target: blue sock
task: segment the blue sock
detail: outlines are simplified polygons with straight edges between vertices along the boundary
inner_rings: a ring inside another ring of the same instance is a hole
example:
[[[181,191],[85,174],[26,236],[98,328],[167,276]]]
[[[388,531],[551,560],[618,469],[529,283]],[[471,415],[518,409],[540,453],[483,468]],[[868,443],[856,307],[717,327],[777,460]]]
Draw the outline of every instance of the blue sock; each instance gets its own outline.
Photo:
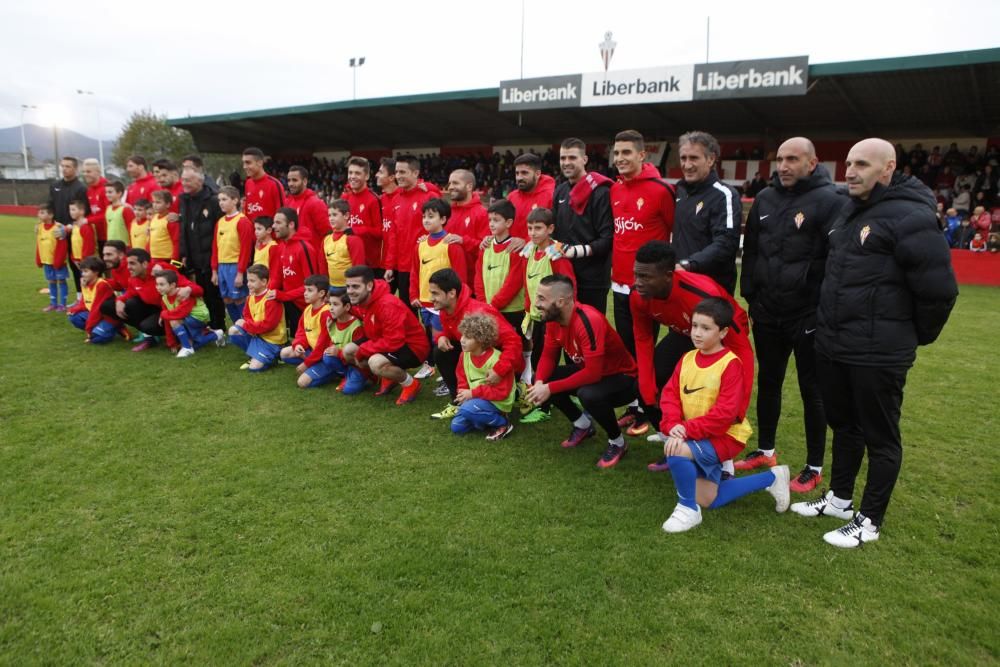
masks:
[[[730,479],[720,483],[717,497],[709,507],[711,509],[721,507],[741,497],[768,487],[775,482],[775,474],[769,471],[748,476]]]
[[[196,336],[195,343],[196,349],[208,344],[216,341],[216,335],[214,331],[207,327],[202,329],[201,333]]]
[[[185,327],[181,326],[173,328],[173,332],[183,348],[189,348],[193,349],[192,340]]]
[[[48,283],[49,287],[50,305],[55,306],[57,305],[58,291],[57,283],[54,280]]]
[[[242,318],[243,308],[243,304],[233,303],[226,303],[225,306],[228,314],[231,320],[234,324],[240,319]]]
[[[698,510],[696,499],[696,490],[697,470],[695,464],[689,459],[677,456],[670,456],[668,461],[678,497],[678,503],[694,510]]]
[[[66,281],[58,281],[58,302],[60,306],[65,306],[67,302],[68,288]]]

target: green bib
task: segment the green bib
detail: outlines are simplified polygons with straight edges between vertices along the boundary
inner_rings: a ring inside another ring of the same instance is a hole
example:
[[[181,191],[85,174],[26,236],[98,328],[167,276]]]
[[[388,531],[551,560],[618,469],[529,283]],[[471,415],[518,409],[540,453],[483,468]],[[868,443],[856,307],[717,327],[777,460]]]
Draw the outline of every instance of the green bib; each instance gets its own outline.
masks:
[[[553,274],[551,259],[548,253],[543,253],[541,259],[535,259],[535,253],[531,253],[533,254],[528,258],[526,266],[526,278],[525,282],[529,297],[533,303],[535,299],[538,287],[542,279]],[[531,312],[526,315],[536,322],[541,322],[541,315],[537,313],[536,309],[532,307]]]
[[[107,226],[107,240],[118,240],[128,244],[130,241],[128,230],[125,223],[124,216],[125,205],[121,205],[115,210],[110,206],[106,208],[105,215]]]
[[[194,318],[204,323],[208,322],[210,318],[209,310],[201,298],[195,300],[195,304],[190,313],[189,316]],[[178,300],[170,301],[167,296],[163,296],[162,299],[163,303],[171,310],[175,308]]]
[[[345,345],[353,341],[354,333],[362,324],[361,320],[356,318],[345,329],[339,329],[335,319],[331,317],[328,326],[328,330],[332,344],[336,345],[339,349],[343,349]]]
[[[490,303],[496,293],[500,291],[510,271],[510,253],[504,252],[497,253],[490,247],[484,251],[482,261],[482,276],[485,293],[485,302]],[[524,287],[518,293],[507,305],[502,308],[500,312],[514,312],[524,310]]]
[[[462,356],[463,362],[463,367],[470,389],[474,389],[481,385],[501,356],[501,352],[494,348],[491,355],[481,368],[475,366],[469,354],[463,352]],[[514,403],[516,387],[513,382],[510,391],[507,397],[501,401],[491,401],[501,412],[508,413],[512,408]]]

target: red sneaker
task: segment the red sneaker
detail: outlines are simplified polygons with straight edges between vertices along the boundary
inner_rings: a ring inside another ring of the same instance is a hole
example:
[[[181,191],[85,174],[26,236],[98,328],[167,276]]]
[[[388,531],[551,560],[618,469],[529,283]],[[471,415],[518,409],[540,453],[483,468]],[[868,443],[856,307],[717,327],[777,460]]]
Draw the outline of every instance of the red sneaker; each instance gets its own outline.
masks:
[[[596,435],[596,431],[592,424],[587,428],[578,428],[574,426],[568,438],[561,443],[562,448],[575,448],[585,440]]]
[[[342,392],[347,383],[347,379],[345,376],[338,384],[335,389],[338,392]]]
[[[777,465],[777,455],[767,456],[761,450],[757,450],[747,455],[743,460],[734,462],[734,469],[742,471],[753,470],[757,468],[766,467],[772,467]]]
[[[789,484],[790,491],[797,493],[807,493],[817,487],[823,480],[821,473],[817,472],[807,465],[802,470]]]
[[[602,456],[597,463],[597,467],[604,469],[614,467],[628,451],[628,443],[626,442],[621,446],[610,443]]]
[[[420,381],[414,379],[410,385],[403,387],[400,396],[396,401],[396,405],[404,405],[415,401],[420,389],[421,385]]]
[[[668,471],[670,468],[668,461],[668,457],[664,456],[660,460],[648,464],[647,469],[652,472],[661,472]]]
[[[141,352],[146,350],[153,346],[152,340],[148,337],[143,340],[133,347],[131,349],[132,352]]]
[[[627,410],[617,421],[618,426],[623,430],[632,426],[637,420],[637,413],[632,411]]]
[[[374,394],[376,396],[384,396],[390,393],[396,385],[397,383],[394,381],[383,377],[380,381],[379,387]]]
[[[650,430],[650,422],[645,420],[637,420],[625,429],[625,434],[632,437],[637,437],[645,435]]]

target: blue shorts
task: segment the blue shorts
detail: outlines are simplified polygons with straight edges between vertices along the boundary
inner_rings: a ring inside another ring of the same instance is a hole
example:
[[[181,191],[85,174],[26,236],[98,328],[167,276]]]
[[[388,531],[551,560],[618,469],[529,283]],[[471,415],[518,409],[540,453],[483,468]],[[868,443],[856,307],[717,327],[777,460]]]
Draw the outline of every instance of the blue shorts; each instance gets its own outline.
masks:
[[[235,281],[237,274],[237,264],[233,263],[220,263],[217,268],[218,280],[218,286],[221,297],[236,300],[245,299],[248,295],[248,290],[245,284],[240,288],[235,288]]]
[[[693,462],[696,467],[698,476],[706,479],[718,485],[721,480],[722,468],[716,452],[713,446],[709,440],[705,439],[703,440],[687,440],[686,443],[689,447],[693,456]]]
[[[282,346],[268,342],[257,336],[253,336],[250,340],[246,352],[248,356],[261,362],[266,365],[270,365],[278,358]]]
[[[421,307],[420,312],[421,321],[425,326],[429,326],[432,330],[438,332],[442,331],[442,325],[439,313],[439,311],[431,308]]]
[[[68,267],[64,264],[62,268],[57,269],[48,264],[43,264],[44,276],[47,282],[65,281],[68,277]]]

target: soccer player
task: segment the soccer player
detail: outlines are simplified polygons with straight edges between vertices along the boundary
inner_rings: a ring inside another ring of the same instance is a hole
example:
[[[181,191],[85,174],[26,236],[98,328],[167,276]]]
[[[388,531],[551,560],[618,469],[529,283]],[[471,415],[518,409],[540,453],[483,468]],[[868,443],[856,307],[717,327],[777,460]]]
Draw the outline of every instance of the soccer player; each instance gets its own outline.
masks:
[[[150,246],[150,222],[148,216],[151,210],[151,203],[145,199],[139,199],[132,205],[135,213],[135,217],[132,223],[129,227],[129,235],[128,244],[130,248],[138,248],[149,252]]]
[[[364,390],[367,380],[359,368],[346,362],[344,355],[346,345],[363,343],[364,335],[361,320],[353,315],[351,303],[345,288],[330,288],[328,302],[330,309],[330,318],[328,322],[329,345],[323,353],[322,362],[309,368],[305,373],[317,380],[325,381],[326,374],[343,377],[336,390],[346,395],[354,395]]]
[[[211,262],[212,271],[211,282],[218,288],[231,321],[235,323],[241,316],[248,291],[244,283],[244,273],[250,264],[254,243],[254,226],[246,216],[239,211],[239,192],[234,186],[224,186],[219,191],[218,200],[223,215],[217,220],[213,240]]]
[[[575,303],[573,282],[567,275],[553,274],[542,279],[537,289],[534,308],[540,313],[545,324],[544,347],[534,383],[527,392],[526,399],[537,406],[556,405],[572,423],[570,435],[560,444],[564,448],[574,448],[597,433],[592,422],[596,422],[607,432],[608,444],[597,465],[601,468],[614,467],[629,448],[617,423],[614,408],[626,405],[636,398],[636,365],[617,333],[612,329],[605,316],[588,305]],[[556,366],[563,355],[568,359],[569,364]],[[571,400],[574,394],[583,406],[582,410]]]
[[[143,156],[137,155],[127,157],[126,166],[126,171],[132,182],[127,188],[126,201],[134,206],[140,199],[150,200],[154,191],[159,189],[155,177],[147,171],[147,161]]]
[[[498,336],[497,319],[484,313],[474,313],[466,316],[458,326],[461,336],[460,340],[462,351],[457,368],[457,381],[458,389],[455,399],[459,406],[450,424],[451,431],[456,434],[464,434],[474,429],[487,431],[486,441],[493,442],[503,439],[513,430],[513,425],[507,417],[513,406],[516,390],[513,369],[508,368],[505,373],[498,372],[497,367],[501,362],[501,352],[494,347]]]
[[[173,270],[168,269],[158,273],[155,278],[156,288],[162,298],[162,307],[160,319],[168,333],[168,339],[172,336],[181,344],[175,358],[186,358],[195,354],[195,350],[213,341],[220,347],[226,344],[223,330],[213,330],[208,326],[209,312],[202,299],[195,296],[181,297],[178,282],[178,274]]]
[[[419,393],[420,382],[412,377],[406,370],[420,365],[422,360],[427,358],[430,346],[426,335],[417,318],[407,305],[389,292],[388,286],[384,281],[375,279],[373,271],[367,266],[354,266],[346,271],[347,292],[353,306],[360,306],[363,311],[363,327],[366,340],[361,343],[350,343],[344,347],[344,359],[364,370],[369,370],[381,380],[376,396],[388,395],[397,383],[403,387],[396,404],[403,405],[414,401]]]
[[[266,266],[255,264],[247,269],[247,283],[249,295],[245,304],[243,316],[229,330],[229,340],[245,352],[249,358],[248,362],[243,364],[239,369],[254,372],[264,371],[277,359],[286,340],[286,329],[283,311],[280,303],[276,300],[268,298],[268,288],[269,272]]]
[[[512,236],[522,239],[528,239],[528,216],[531,211],[541,208],[547,210],[552,207],[555,182],[552,177],[541,173],[542,162],[540,157],[531,153],[525,153],[517,157],[514,161],[514,166],[516,189],[508,195],[508,200],[514,205],[516,212],[514,225],[511,230]]]
[[[395,178],[395,159],[388,157],[380,159],[380,166],[376,174],[376,183],[380,192],[379,200],[382,216],[382,236],[380,253],[378,263],[372,267],[379,279],[383,276],[386,267],[386,259],[390,244],[394,238],[392,231],[394,227],[395,211],[395,196],[398,188]]]
[[[180,178],[178,169],[175,163],[168,159],[164,158],[154,161],[154,176],[157,182],[159,189],[169,191],[172,198],[170,203],[170,207],[168,217],[172,222],[179,222],[179,211],[180,197],[183,192],[183,188]]]
[[[107,240],[119,240],[127,243],[130,239],[129,230],[135,218],[135,213],[132,207],[123,202],[125,187],[121,181],[116,180],[106,184],[105,189],[105,195],[108,203],[105,212],[106,232]]]
[[[108,277],[109,284],[115,292],[122,293],[127,289],[130,275],[128,269],[126,254],[128,249],[125,243],[120,240],[112,239],[105,242],[102,251],[102,257]]]
[[[104,240],[107,240],[107,228],[106,213],[109,203],[106,188],[108,182],[102,174],[99,160],[92,158],[88,158],[82,161],[82,175],[87,188],[86,193],[89,211],[87,218],[94,229],[98,245],[102,245]]]
[[[349,224],[353,234],[363,242],[365,261],[359,263],[374,267],[379,266],[383,233],[383,216],[379,200],[368,187],[370,172],[369,162],[365,157],[353,156],[347,160],[347,181],[348,187],[344,189],[341,196],[349,204]]]
[[[108,300],[114,301],[115,296],[110,283],[100,276],[105,268],[103,261],[95,257],[87,257],[80,262],[81,278],[81,297],[67,312],[70,324],[86,333],[85,343],[104,344],[113,340],[117,329],[128,339],[125,328],[112,318],[102,315],[101,305]]]
[[[354,235],[354,228],[350,226],[350,204],[342,199],[332,201],[328,208],[328,225],[333,231],[323,239],[323,260],[319,263],[320,272],[328,276],[330,284],[335,287],[345,287],[344,272],[353,265],[365,265],[365,247],[362,239]]]
[[[300,388],[317,387],[330,379],[330,373],[324,373],[320,378],[306,372],[315,367],[325,370],[321,363],[323,359],[324,352],[329,346],[329,330],[330,308],[327,302],[330,284],[324,275],[313,275],[305,279],[303,298],[307,304],[299,321],[298,328],[290,345],[281,349],[279,358],[286,363],[295,365],[298,375],[297,384]]]
[[[298,320],[305,305],[303,297],[304,281],[307,277],[318,273],[318,258],[312,245],[307,241],[297,236],[298,217],[293,209],[285,207],[278,210],[274,215],[272,229],[280,247],[279,264],[279,272],[270,273],[269,297],[274,298],[283,305],[288,331],[296,331],[298,327]]]
[[[270,272],[280,270],[281,249],[277,241],[275,241],[272,233],[273,219],[266,216],[260,216],[253,222],[255,239],[253,260],[251,264],[260,264],[268,267]]]
[[[165,190],[158,190],[153,193],[152,206],[153,214],[149,224],[149,241],[150,255],[154,261],[167,263],[178,260],[180,256],[179,245],[180,226],[178,222],[171,222],[169,217],[173,200],[172,194]]]
[[[42,312],[65,311],[68,293],[67,282],[69,272],[66,264],[68,244],[65,235],[59,234],[60,226],[54,221],[52,205],[47,204],[38,207],[37,217],[39,222],[36,226],[36,265],[42,268],[49,287],[50,303]]]
[[[492,203],[488,211],[488,222],[491,233],[488,244],[480,252],[475,269],[475,289],[477,298],[495,307],[521,336],[527,349],[528,342],[520,329],[524,319],[525,303],[524,283],[525,277],[525,258],[519,253],[508,252],[512,237],[510,231],[514,221],[515,209],[508,200],[502,199]],[[525,351],[525,362],[530,355],[530,351]]]
[[[83,258],[97,255],[97,245],[96,232],[87,215],[87,203],[79,199],[70,203],[69,210],[72,221],[72,234],[69,247],[71,261],[78,268]]]
[[[419,180],[420,162],[414,155],[402,155],[395,160],[395,175],[398,187],[394,194],[393,213],[393,226],[388,241],[390,246],[386,258],[386,267],[385,279],[391,282],[394,278],[400,298],[410,300],[410,284],[414,249],[417,243],[417,239],[425,233],[422,223],[422,207],[429,199],[440,196],[440,191],[435,185]]]
[[[242,159],[243,168],[247,177],[244,186],[245,190],[244,207],[243,212],[252,221],[261,216],[274,217],[278,210],[285,206],[284,190],[282,184],[275,178],[264,172],[264,154],[261,149],[254,147],[249,147],[243,150]]]
[[[467,169],[459,169],[452,172],[449,178],[447,189],[450,198],[451,214],[451,224],[445,239],[445,243],[461,243],[466,255],[466,265],[469,274],[462,277],[463,282],[470,286],[475,284],[475,266],[484,239],[490,236],[488,213],[475,189],[476,181],[474,174]]]
[[[661,405],[664,416],[661,429],[667,434],[664,449],[678,497],[678,504],[661,528],[668,533],[684,532],[697,526],[702,520],[701,508],[718,508],[750,493],[765,490],[774,497],[777,513],[785,512],[789,506],[789,470],[787,466],[777,466],[763,473],[722,481],[721,461],[732,459],[741,451],[752,432],[744,407],[744,375],[739,358],[722,343],[732,322],[733,308],[725,298],[709,297],[695,307],[691,325],[691,337],[696,349],[685,354],[673,373],[663,393]]]
[[[315,248],[321,247],[324,239],[329,233],[329,226],[327,218],[327,208],[322,200],[314,191],[308,188],[309,172],[305,167],[294,165],[288,169],[287,175],[288,193],[285,199],[285,205],[295,210],[298,216],[297,235],[308,242]]]

